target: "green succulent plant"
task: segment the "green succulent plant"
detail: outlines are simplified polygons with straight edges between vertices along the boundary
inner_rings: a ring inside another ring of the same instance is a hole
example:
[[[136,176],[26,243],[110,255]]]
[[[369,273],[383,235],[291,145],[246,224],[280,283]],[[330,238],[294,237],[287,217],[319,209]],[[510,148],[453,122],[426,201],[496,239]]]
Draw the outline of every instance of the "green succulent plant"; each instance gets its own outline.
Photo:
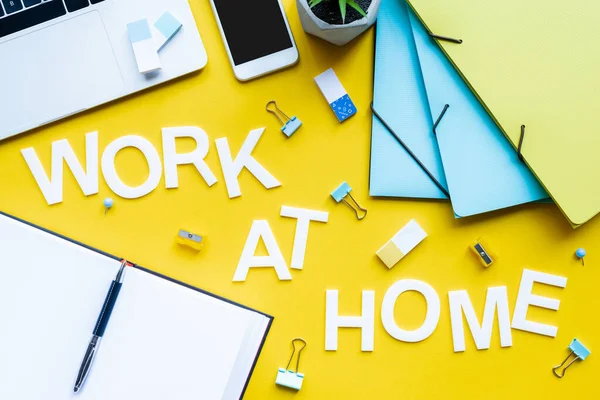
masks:
[[[349,6],[356,10],[361,16],[366,17],[367,15],[365,11],[353,0],[338,0],[341,14],[343,22],[345,22],[345,18],[346,14],[347,6]],[[309,7],[313,8],[314,7],[324,1],[334,1],[332,0],[309,0]]]

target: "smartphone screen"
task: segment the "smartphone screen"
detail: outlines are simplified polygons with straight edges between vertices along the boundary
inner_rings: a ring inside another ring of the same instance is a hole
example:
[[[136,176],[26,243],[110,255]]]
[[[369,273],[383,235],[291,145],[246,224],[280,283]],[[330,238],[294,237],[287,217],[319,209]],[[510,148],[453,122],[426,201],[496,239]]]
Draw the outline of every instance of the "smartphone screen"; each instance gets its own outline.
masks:
[[[293,47],[279,4],[277,0],[213,0],[220,21],[235,65],[238,65]]]

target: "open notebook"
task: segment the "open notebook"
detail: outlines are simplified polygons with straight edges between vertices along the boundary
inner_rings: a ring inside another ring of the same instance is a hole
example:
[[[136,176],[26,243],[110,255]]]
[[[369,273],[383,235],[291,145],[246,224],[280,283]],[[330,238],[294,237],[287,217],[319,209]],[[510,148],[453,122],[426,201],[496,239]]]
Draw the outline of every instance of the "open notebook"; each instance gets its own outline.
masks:
[[[74,395],[73,385],[94,326],[108,289],[120,265],[119,259],[77,243],[4,214],[0,215],[0,399],[31,399],[58,400],[76,398],[82,400],[237,399],[242,396],[272,322],[272,317],[241,306],[137,266],[127,268],[121,291],[90,373],[81,392]]]

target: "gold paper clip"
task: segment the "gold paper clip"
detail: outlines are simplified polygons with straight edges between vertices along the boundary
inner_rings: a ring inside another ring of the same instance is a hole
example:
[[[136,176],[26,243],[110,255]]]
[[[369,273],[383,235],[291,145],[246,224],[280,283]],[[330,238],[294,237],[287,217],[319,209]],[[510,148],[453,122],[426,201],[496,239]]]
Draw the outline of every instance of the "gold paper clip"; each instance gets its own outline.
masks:
[[[301,352],[306,346],[307,344],[305,340],[301,338],[296,338],[291,341],[293,350],[287,365],[285,369],[283,368],[279,368],[276,380],[276,384],[282,386],[296,390],[301,390],[304,374],[298,372],[299,364],[300,360]],[[294,355],[296,351],[296,343],[297,341],[302,343],[303,345],[298,351],[298,353],[295,371],[289,369],[291,363],[293,359]]]
[[[282,125],[281,130],[288,138],[294,133],[302,126],[302,122],[295,116],[290,118],[279,108],[274,100],[270,100],[266,106],[266,110],[276,116]],[[274,109],[270,108],[271,103],[274,107]]]
[[[575,338],[568,347],[571,351],[570,353],[561,364],[553,368],[552,370],[555,376],[559,378],[563,378],[567,370],[575,361],[580,360],[584,360],[592,353],[584,345]],[[558,372],[563,366],[570,358],[572,360],[562,369],[562,373]]]
[[[361,207],[352,196],[350,193],[353,189],[344,181],[338,188],[330,194],[337,203],[342,202],[352,209],[356,214],[357,219],[361,220],[365,218],[367,214],[367,210]],[[353,204],[351,204],[346,198],[348,197],[351,199]]]

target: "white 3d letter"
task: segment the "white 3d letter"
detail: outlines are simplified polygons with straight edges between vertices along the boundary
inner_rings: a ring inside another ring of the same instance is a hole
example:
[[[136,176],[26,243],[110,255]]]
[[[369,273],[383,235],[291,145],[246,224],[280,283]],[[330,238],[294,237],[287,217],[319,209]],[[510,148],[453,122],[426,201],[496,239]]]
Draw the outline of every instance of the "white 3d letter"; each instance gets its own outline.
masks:
[[[209,140],[205,131],[197,127],[191,126],[187,127],[178,127],[162,128],[163,151],[166,188],[178,188],[178,176],[177,165],[193,164],[210,187],[218,181],[204,160],[208,153],[209,149]],[[175,138],[188,137],[194,139],[196,143],[196,147],[192,152],[181,154],[177,154]]]
[[[373,351],[374,345],[374,302],[375,292],[370,290],[362,290],[362,316],[339,316],[338,305],[338,301],[339,295],[338,290],[326,290],[326,320],[325,343],[325,349],[329,351],[336,351],[338,346],[338,328],[342,327],[351,328],[361,328],[362,332],[361,345],[361,351]]]
[[[528,321],[526,318],[527,310],[530,305],[550,309],[555,311],[559,309],[560,301],[558,300],[531,294],[534,282],[537,282],[562,288],[566,287],[567,282],[567,278],[525,269],[524,268],[512,321],[512,328],[552,337],[556,336],[558,328],[554,326]]]
[[[510,319],[507,294],[507,290],[504,285],[503,287],[494,287],[488,288],[487,293],[483,317],[483,322],[480,326],[467,291],[464,290],[448,292],[454,348],[454,352],[460,352],[465,351],[465,343],[462,313],[464,312],[468,325],[473,337],[478,350],[489,349],[491,340],[494,319],[496,308],[498,311],[498,322],[500,334],[501,347],[508,347],[512,346],[512,336],[510,324]]]
[[[216,144],[228,192],[229,198],[241,196],[241,192],[238,180],[238,176],[244,167],[246,168],[268,189],[281,186],[280,182],[272,175],[259,163],[251,155],[265,128],[259,128],[250,132],[236,158],[232,161],[230,149],[228,143],[227,138],[222,138],[216,139]]]
[[[304,258],[306,250],[310,221],[328,222],[328,213],[326,212],[311,210],[286,206],[282,206],[280,216],[285,217],[294,218],[298,219],[296,229],[291,264],[291,268],[296,269],[303,269]]]
[[[235,273],[233,279],[234,282],[245,281],[250,267],[274,267],[279,280],[291,280],[292,278],[276,240],[270,227],[267,220],[255,220],[253,223]],[[256,249],[261,236],[269,255],[267,256],[254,256]]]
[[[131,199],[145,196],[157,187],[162,175],[162,167],[159,155],[153,145],[145,138],[138,136],[131,135],[118,138],[109,144],[106,148],[102,156],[101,165],[103,174],[107,184],[113,192],[124,198]],[[137,187],[130,187],[124,184],[116,172],[114,161],[117,153],[127,147],[134,147],[141,151],[148,163],[149,169],[149,173],[148,177],[144,183]]]
[[[74,153],[69,143],[66,139],[60,140],[52,143],[52,149],[51,178],[48,178],[34,148],[29,148],[20,150],[45,199],[49,205],[59,203],[63,201],[63,159],[72,172],[83,193],[87,196],[98,193],[98,132],[91,132],[86,135],[86,170],[85,173],[77,157]]]
[[[435,289],[425,282],[411,279],[405,279],[394,283],[387,291],[383,300],[381,314],[382,322],[386,331],[393,337],[398,340],[406,342],[418,342],[426,339],[434,332],[437,327],[440,316],[440,300]],[[423,295],[427,304],[427,311],[425,319],[421,327],[411,331],[402,329],[396,324],[394,316],[395,303],[398,297],[406,291],[417,291]]]

